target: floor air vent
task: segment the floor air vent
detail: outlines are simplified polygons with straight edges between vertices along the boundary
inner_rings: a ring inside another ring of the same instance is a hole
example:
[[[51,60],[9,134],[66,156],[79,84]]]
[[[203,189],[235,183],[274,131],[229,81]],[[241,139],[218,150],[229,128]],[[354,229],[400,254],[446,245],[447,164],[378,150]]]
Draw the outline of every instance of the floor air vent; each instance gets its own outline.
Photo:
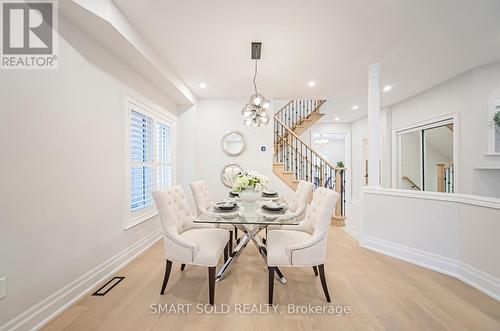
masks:
[[[105,295],[123,280],[126,278],[124,277],[114,277],[110,280],[95,292],[91,295],[94,296],[103,296]]]

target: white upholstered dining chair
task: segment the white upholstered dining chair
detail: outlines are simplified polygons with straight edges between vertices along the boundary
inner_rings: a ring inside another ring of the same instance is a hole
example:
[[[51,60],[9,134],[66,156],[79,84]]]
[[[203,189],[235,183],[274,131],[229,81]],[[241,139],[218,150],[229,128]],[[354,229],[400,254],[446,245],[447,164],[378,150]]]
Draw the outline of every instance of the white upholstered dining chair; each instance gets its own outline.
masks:
[[[318,188],[313,194],[313,198],[306,211],[305,219],[298,226],[299,228],[292,230],[288,229],[277,229],[269,230],[267,240],[267,261],[269,273],[269,304],[273,303],[274,274],[277,267],[313,267],[316,275],[319,273],[326,300],[331,303],[328,291],[324,269],[326,254],[327,240],[330,222],[339,194],[332,190],[324,188]]]
[[[177,185],[170,188],[152,193],[156,206],[159,212],[163,229],[163,239],[166,262],[166,268],[161,293],[164,294],[168,281],[173,261],[185,265],[196,265],[208,267],[209,281],[209,303],[214,305],[215,285],[215,269],[219,259],[227,244],[229,237],[229,232],[223,229],[212,227],[204,227],[198,226],[193,222],[194,218],[190,211],[184,192],[181,186]]]
[[[313,192],[314,186],[312,182],[301,180],[299,182],[296,190],[291,201],[288,204],[289,210],[293,212],[296,216],[302,219],[304,218],[307,205],[311,198]]]
[[[205,212],[214,206],[214,202],[211,198],[206,182],[204,180],[200,180],[191,183],[190,186],[196,206],[197,216]],[[217,224],[217,227],[222,228],[229,231],[230,237],[228,244],[229,252],[232,252],[233,232],[234,232],[236,240],[237,230],[233,225],[229,224]]]
[[[297,188],[290,202],[284,199],[288,206],[288,211],[294,214],[299,220],[303,220],[305,217],[305,212],[312,195],[314,187],[313,183],[301,180],[298,184]],[[266,241],[267,239],[267,232],[273,230],[282,229],[295,230],[299,230],[303,227],[299,225],[270,225],[266,230]]]

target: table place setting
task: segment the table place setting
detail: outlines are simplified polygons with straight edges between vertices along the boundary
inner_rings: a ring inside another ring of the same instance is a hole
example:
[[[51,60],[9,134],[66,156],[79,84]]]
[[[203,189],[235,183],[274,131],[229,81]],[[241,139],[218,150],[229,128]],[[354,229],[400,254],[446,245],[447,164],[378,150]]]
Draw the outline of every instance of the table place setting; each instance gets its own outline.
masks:
[[[239,207],[235,200],[229,199],[227,200],[225,200],[218,202],[214,205],[214,209],[218,212],[227,212],[237,210]]]
[[[262,204],[262,209],[266,211],[267,212],[276,213],[280,214],[286,212],[287,208],[287,206],[283,204],[278,203],[273,201],[267,201]]]
[[[272,189],[266,188],[264,188],[262,192],[262,198],[277,198],[279,196],[277,191]]]

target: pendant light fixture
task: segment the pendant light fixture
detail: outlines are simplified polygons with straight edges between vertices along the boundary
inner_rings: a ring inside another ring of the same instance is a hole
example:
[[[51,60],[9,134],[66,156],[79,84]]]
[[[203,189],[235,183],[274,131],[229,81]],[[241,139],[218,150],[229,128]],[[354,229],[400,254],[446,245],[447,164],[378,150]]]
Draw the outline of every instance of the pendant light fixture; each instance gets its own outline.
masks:
[[[270,107],[270,103],[263,95],[259,93],[257,88],[256,81],[258,65],[258,60],[260,59],[262,43],[260,42],[252,42],[251,47],[251,58],[255,61],[254,78],[253,76],[254,94],[250,98],[249,102],[245,106],[241,112],[243,117],[243,121],[246,126],[259,126],[263,125],[268,124],[269,120],[269,115],[267,112]]]

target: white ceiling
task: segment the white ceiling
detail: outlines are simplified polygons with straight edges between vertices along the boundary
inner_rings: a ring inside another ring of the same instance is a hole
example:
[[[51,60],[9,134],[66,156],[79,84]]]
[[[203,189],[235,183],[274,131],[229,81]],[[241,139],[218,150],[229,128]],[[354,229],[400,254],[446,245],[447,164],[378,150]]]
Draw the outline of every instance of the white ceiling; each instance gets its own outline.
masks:
[[[340,122],[349,122],[366,114],[367,84],[366,66],[376,61],[382,64],[381,83],[395,85],[394,90],[382,96],[383,105],[393,104],[475,67],[500,60],[500,0],[494,0],[282,0],[215,0],[207,1],[113,0],[135,27],[198,97],[248,97],[252,90],[253,63],[250,59],[250,41],[263,41],[262,59],[259,65],[258,88],[267,96],[282,99],[309,97],[327,98],[330,102],[325,107],[329,113],[341,118]],[[349,110],[354,103],[361,107],[357,112]],[[311,89],[306,83],[313,79],[317,85]],[[200,81],[207,84],[206,90],[199,87]]]

